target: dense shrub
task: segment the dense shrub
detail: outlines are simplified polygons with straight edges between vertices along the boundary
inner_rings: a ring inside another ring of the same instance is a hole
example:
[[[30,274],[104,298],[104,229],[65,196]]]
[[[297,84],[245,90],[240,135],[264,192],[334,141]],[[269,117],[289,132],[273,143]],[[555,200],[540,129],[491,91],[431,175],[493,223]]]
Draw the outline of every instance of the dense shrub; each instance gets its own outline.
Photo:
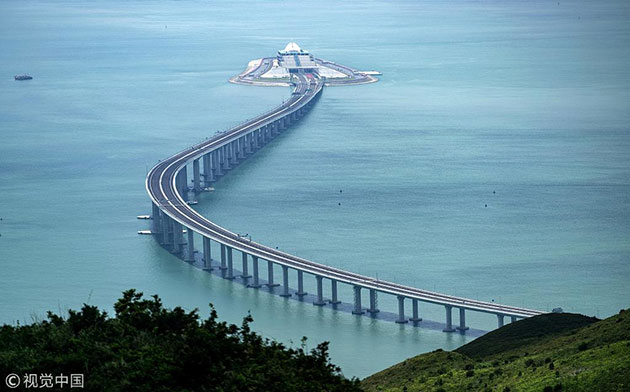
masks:
[[[218,321],[217,314],[213,308],[208,319],[201,320],[197,311],[187,312],[178,307],[171,310],[165,309],[157,295],[148,300],[134,290],[127,290],[114,306],[116,315],[112,318],[94,306],[84,305],[80,311],[70,310],[66,319],[49,312],[47,320],[25,326],[3,325],[0,329],[0,374],[15,373],[19,374],[36,373],[68,374],[81,373],[85,376],[85,391],[140,391],[359,391],[358,381],[344,378],[337,367],[330,363],[327,342],[322,343],[308,353],[305,348],[305,337],[301,349],[287,348],[283,344],[263,338],[250,330],[251,316],[245,317],[241,327]]]

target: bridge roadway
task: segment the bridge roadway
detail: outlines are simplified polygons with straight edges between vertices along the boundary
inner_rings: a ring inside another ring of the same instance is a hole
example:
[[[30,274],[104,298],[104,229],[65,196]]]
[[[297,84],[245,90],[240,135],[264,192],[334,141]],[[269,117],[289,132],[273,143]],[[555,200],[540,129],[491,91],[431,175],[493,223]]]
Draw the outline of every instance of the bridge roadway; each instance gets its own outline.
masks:
[[[217,225],[195,211],[187,203],[188,184],[186,165],[193,162],[193,182],[198,192],[200,177],[199,160],[204,159],[204,178],[210,177],[210,183],[229,169],[230,161],[238,162],[265,144],[265,134],[269,129],[279,131],[305,113],[322,92],[323,82],[318,78],[310,79],[298,73],[293,93],[286,102],[272,110],[161,161],[151,169],[146,178],[146,188],[153,202],[153,231],[165,246],[172,244],[173,252],[183,254],[182,226],[188,228],[188,260],[194,259],[193,231],[202,236],[204,243],[203,257],[210,262],[210,240],[221,244],[221,259],[222,269],[229,269],[228,278],[232,277],[232,250],[241,251],[245,270],[248,256],[252,258],[254,273],[254,287],[258,287],[258,258],[268,261],[270,283],[274,285],[272,263],[283,267],[284,292],[288,297],[288,268],[298,270],[298,296],[302,291],[303,273],[314,275],[317,280],[317,305],[324,305],[322,279],[329,279],[331,283],[333,304],[338,303],[337,282],[353,285],[355,295],[353,313],[376,312],[376,292],[397,296],[399,305],[397,322],[420,321],[418,313],[418,302],[422,302],[443,305],[446,311],[445,331],[466,330],[465,310],[495,314],[498,318],[498,327],[502,326],[504,317],[511,317],[512,321],[544,313],[540,311],[442,294],[374,278],[313,262],[252,241]],[[369,290],[370,306],[367,310],[361,306],[361,289]],[[413,307],[413,318],[405,318],[405,299],[411,299]],[[453,329],[451,308],[459,309],[459,325]],[[227,249],[229,265],[225,267],[225,253]]]

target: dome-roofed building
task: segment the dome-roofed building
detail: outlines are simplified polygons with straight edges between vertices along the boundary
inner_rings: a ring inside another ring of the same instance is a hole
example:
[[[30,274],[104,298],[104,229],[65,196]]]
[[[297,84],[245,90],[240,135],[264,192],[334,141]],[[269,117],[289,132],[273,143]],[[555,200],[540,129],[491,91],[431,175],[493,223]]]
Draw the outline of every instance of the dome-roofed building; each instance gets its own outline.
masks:
[[[317,65],[314,60],[312,55],[308,52],[299,47],[297,43],[293,42],[289,42],[283,50],[279,50],[277,58],[279,66],[285,68],[290,72],[296,72],[299,70],[303,70],[307,72],[311,72],[317,69]]]
[[[280,55],[289,55],[300,54],[304,54],[308,55],[309,53],[300,48],[298,44],[294,42],[289,42],[285,47],[283,50],[279,50],[278,53]]]

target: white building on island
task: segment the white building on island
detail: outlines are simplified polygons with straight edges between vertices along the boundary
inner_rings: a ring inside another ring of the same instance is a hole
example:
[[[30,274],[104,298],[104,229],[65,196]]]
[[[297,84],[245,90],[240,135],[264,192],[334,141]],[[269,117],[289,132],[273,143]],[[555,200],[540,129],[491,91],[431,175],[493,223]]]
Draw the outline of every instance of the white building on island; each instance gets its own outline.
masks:
[[[313,72],[318,66],[315,62],[312,54],[302,49],[294,42],[289,42],[283,50],[279,50],[277,56],[278,66],[285,68],[290,72],[297,72],[299,69],[307,72]]]

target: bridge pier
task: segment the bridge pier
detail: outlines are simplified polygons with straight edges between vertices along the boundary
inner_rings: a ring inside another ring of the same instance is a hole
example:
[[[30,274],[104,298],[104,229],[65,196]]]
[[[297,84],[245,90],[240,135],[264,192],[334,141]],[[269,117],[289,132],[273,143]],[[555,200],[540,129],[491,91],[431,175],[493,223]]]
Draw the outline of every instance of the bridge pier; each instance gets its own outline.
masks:
[[[199,159],[194,159],[193,162],[193,188],[194,192],[200,192],[201,190],[200,168],[200,164]]]
[[[407,323],[408,321],[405,316],[404,311],[404,302],[405,298],[406,297],[398,295],[400,296],[397,296],[398,304],[398,318],[395,322],[401,324],[403,323]]]
[[[188,192],[189,190],[187,181],[187,173],[186,166],[185,166],[177,173],[176,178],[177,188],[184,201],[188,201]]]
[[[333,305],[337,305],[338,304],[342,302],[338,300],[337,281],[333,279],[331,281],[331,298],[329,302]]]
[[[252,152],[252,142],[251,137],[252,133],[251,132],[245,135],[245,151],[246,155],[250,155]]]
[[[285,297],[290,297],[291,295],[289,292],[289,287],[288,270],[288,266],[284,265],[281,265],[283,277],[283,291],[280,295],[280,296]]]
[[[370,305],[369,309],[367,311],[370,313],[374,314],[379,312],[380,310],[378,309],[377,300],[377,291],[374,289],[369,289],[369,293]]]
[[[459,325],[456,329],[462,332],[465,331],[469,329],[470,328],[466,326],[465,317],[465,309],[463,308],[459,308]]]
[[[452,311],[452,306],[450,305],[445,305],[446,315],[446,326],[443,330],[443,332],[454,332],[455,330],[452,325],[452,314],[451,309]]]
[[[297,270],[297,274],[298,288],[296,295],[300,298],[301,298],[307,294],[304,290],[303,285],[303,271],[299,270]]]
[[[166,249],[170,248],[173,243],[170,238],[170,220],[171,220],[169,216],[163,213],[162,212],[162,217],[161,221],[162,225],[162,234],[163,232],[162,238],[163,244]]]
[[[187,248],[188,246],[186,261],[190,262],[194,262],[195,261],[194,250],[194,233],[192,229],[191,228],[187,228]]]
[[[182,252],[182,247],[184,242],[183,237],[183,226],[179,223],[175,221],[173,221],[174,239],[174,244],[173,253],[177,254],[181,254]]]
[[[326,303],[323,298],[323,278],[322,276],[316,275],[317,291],[317,296],[316,301],[312,304],[319,306],[324,306]]]
[[[225,145],[221,147],[221,155],[223,164],[223,168],[226,172],[230,170],[229,154],[229,150],[228,145]]]
[[[274,287],[279,286],[279,284],[275,284],[274,281],[273,262],[269,260],[267,261],[268,267],[268,281],[267,286],[270,288]]]
[[[418,302],[420,302],[416,299],[412,299],[412,318],[409,320],[415,323],[422,321],[422,318],[419,317],[418,306]]]
[[[221,260],[220,268],[222,277],[225,278],[226,268],[227,270],[226,263],[226,245],[221,243],[220,248],[220,262]]]
[[[517,317],[515,316],[511,316],[511,323],[513,323],[517,321]]]
[[[160,210],[158,206],[154,203],[153,202],[151,203],[152,207],[152,211],[151,215],[152,221],[151,229],[154,234],[158,234],[159,233],[161,229],[160,214]]]
[[[241,278],[246,279],[250,278],[251,276],[248,272],[248,256],[246,252],[242,251],[242,273]]]
[[[229,142],[230,148],[230,153],[231,155],[232,163],[235,167],[239,162],[238,157],[238,140],[235,140],[230,143]]]
[[[218,148],[212,152],[212,167],[214,171],[214,175],[218,177],[223,175],[221,168],[222,165],[220,157],[221,155],[221,148]]]
[[[260,288],[261,286],[259,280],[259,272],[258,257],[252,255],[252,262],[253,276],[253,280],[252,284],[249,284],[248,287],[256,288]]]
[[[206,237],[202,237],[203,239],[203,252],[204,268],[202,269],[210,271],[212,270],[211,263],[212,262],[211,255],[211,242],[210,238]]]
[[[211,161],[212,161],[212,152],[211,152],[204,155],[203,156],[202,160],[203,164],[204,182],[204,186],[208,187],[209,186],[214,182],[214,178]]]
[[[244,136],[240,138],[239,139],[239,159],[244,159],[246,158],[245,151],[245,136]]]
[[[498,328],[500,328],[504,326],[504,315],[500,314],[497,314],[498,324]]]
[[[361,301],[361,286],[359,286],[355,285],[354,287],[353,285],[354,295],[354,308],[352,312],[352,314],[359,315],[363,314],[364,312],[362,308]]]
[[[254,130],[252,133],[253,137],[254,145],[255,150],[258,150],[260,148],[259,145],[259,138],[258,136],[259,130]]]
[[[229,246],[226,246],[227,254],[227,276],[224,278],[231,280],[235,278],[234,276],[233,263],[233,248]]]

